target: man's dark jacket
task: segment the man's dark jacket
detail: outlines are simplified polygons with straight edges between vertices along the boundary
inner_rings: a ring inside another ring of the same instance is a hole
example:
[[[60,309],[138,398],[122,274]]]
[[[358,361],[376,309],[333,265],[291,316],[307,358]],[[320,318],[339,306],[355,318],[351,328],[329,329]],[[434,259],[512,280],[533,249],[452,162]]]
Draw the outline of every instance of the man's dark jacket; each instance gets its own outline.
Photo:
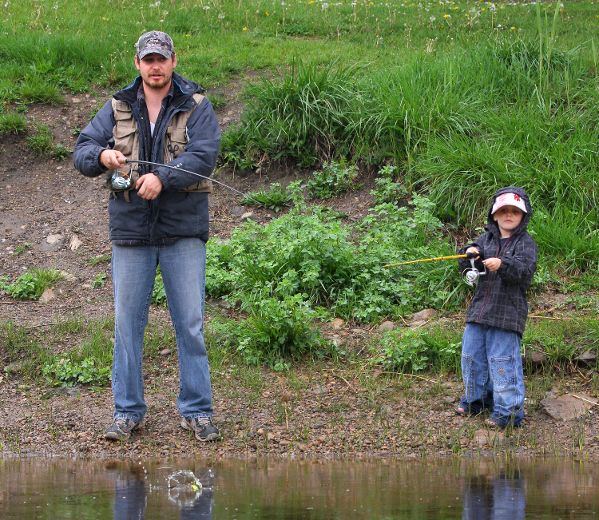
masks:
[[[484,259],[495,257],[501,259],[501,265],[497,272],[489,272],[480,278],[472,301],[466,316],[466,322],[481,324],[517,332],[519,336],[523,334],[528,313],[526,293],[536,269],[537,255],[537,245],[527,231],[527,226],[532,214],[532,208],[526,192],[522,188],[509,187],[498,190],[494,195],[491,208],[497,197],[503,193],[514,193],[520,196],[524,201],[528,212],[524,214],[522,221],[509,238],[501,240],[499,229],[489,210],[486,232],[473,242],[460,249],[461,254],[470,246],[477,247]],[[470,260],[459,260],[460,271],[470,268]],[[481,270],[485,267],[477,260],[476,267]]]
[[[140,198],[133,189],[129,194],[129,202],[121,193],[109,199],[110,237],[114,244],[131,245],[168,243],[179,238],[200,238],[206,242],[208,238],[209,219],[208,210],[208,194],[204,192],[185,192],[180,190],[197,182],[199,178],[185,173],[162,167],[141,167],[140,174],[153,171],[162,181],[162,191],[157,199],[148,201]],[[115,94],[114,98],[128,103],[138,127],[140,142],[140,160],[162,163],[166,131],[173,116],[180,111],[193,111],[187,123],[188,142],[183,153],[169,163],[208,177],[213,171],[218,153],[221,133],[212,106],[205,97],[197,106],[192,94],[203,90],[195,83],[174,73],[172,90],[166,97],[152,137],[139,77],[131,84]],[[100,152],[114,145],[113,130],[115,123],[111,101],[108,101],[81,133],[75,146],[74,165],[84,176],[95,177],[107,172],[99,161]]]

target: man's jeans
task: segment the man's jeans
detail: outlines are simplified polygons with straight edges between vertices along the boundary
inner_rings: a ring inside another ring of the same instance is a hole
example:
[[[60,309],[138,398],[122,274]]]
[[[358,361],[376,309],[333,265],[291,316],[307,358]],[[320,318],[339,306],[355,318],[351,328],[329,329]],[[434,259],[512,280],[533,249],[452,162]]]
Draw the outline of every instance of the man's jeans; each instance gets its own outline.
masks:
[[[516,427],[520,424],[524,416],[523,406],[524,402],[524,387],[522,361],[520,351],[520,336],[515,332],[473,323],[467,323],[462,340],[462,356],[461,360],[465,394],[461,401],[461,406],[471,414],[481,413],[485,408],[492,408],[491,419],[501,426],[513,423]]]
[[[204,242],[198,238],[179,239],[173,245],[132,247],[112,245],[112,269],[115,309],[115,339],[112,378],[112,384],[115,407],[115,418],[128,418],[138,421],[142,419],[147,409],[144,399],[142,364],[143,341],[157,265],[160,266],[170,314],[176,333],[180,375],[180,389],[176,404],[182,416],[189,418],[212,415],[212,398],[208,359],[203,336],[206,249]]]

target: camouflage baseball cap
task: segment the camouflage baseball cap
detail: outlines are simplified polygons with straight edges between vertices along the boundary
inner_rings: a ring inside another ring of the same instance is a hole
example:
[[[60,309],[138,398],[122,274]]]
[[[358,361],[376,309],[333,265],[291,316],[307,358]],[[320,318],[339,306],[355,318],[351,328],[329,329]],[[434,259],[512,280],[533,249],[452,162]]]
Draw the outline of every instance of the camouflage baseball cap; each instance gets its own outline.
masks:
[[[167,33],[160,31],[150,31],[142,34],[135,45],[138,58],[141,59],[150,54],[155,53],[162,55],[166,58],[170,58],[174,52],[174,45],[172,39]]]

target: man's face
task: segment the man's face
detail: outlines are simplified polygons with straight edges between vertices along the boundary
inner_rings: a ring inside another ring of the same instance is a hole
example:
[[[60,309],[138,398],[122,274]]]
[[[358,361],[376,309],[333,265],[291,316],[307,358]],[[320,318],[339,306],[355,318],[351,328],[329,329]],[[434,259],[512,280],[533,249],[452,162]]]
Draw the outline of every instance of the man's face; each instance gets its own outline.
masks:
[[[159,90],[169,85],[171,80],[174,69],[176,65],[176,56],[173,54],[170,58],[166,58],[158,53],[146,55],[141,61],[136,55],[135,60],[135,65],[141,76],[145,86]]]

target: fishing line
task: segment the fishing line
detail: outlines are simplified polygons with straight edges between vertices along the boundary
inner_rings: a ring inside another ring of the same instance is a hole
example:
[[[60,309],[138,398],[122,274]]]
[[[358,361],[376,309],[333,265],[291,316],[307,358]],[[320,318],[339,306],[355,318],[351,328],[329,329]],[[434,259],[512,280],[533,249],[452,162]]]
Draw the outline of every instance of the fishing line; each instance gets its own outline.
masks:
[[[148,161],[138,160],[126,159],[126,163],[131,163],[144,164],[152,166],[165,167],[175,171],[180,171],[211,181],[228,189],[245,198],[245,194],[238,190],[226,184],[211,177],[206,176],[184,169],[180,167],[173,166],[166,164]]]

